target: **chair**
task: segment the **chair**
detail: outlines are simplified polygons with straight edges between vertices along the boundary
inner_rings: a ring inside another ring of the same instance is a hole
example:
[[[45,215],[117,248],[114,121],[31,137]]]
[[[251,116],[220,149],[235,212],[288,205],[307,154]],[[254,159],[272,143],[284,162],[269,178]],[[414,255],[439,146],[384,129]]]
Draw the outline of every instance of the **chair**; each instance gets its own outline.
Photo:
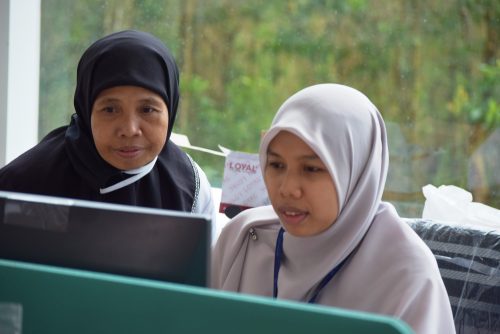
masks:
[[[433,252],[437,260],[441,274],[449,296],[456,326],[457,334],[481,334],[500,333],[500,231],[490,230],[472,226],[458,226],[445,222],[420,219],[404,219],[423,240]]]

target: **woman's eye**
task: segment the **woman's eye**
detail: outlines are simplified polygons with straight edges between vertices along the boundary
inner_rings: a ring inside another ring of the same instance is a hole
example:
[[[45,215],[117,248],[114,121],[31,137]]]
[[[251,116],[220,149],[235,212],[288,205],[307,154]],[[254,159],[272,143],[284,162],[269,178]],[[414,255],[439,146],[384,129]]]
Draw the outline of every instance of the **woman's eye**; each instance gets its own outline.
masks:
[[[147,113],[151,113],[155,111],[156,111],[156,109],[150,106],[146,106],[142,108],[142,112]]]
[[[315,173],[315,172],[319,172],[323,170],[322,168],[314,166],[307,166],[303,169],[305,169],[305,171]]]
[[[283,164],[279,162],[268,162],[268,166],[274,169],[278,169],[283,168]]]
[[[111,106],[107,106],[109,107],[104,107],[102,110],[107,113],[113,113],[115,110],[115,108]]]

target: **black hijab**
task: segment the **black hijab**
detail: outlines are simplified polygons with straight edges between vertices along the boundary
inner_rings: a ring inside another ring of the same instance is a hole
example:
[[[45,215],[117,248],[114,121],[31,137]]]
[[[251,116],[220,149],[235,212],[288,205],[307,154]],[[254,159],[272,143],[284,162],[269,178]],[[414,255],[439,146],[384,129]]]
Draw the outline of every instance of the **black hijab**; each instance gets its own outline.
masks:
[[[116,86],[130,85],[143,87],[156,93],[162,97],[168,107],[169,119],[167,141],[170,136],[176,115],[179,98],[179,72],[173,57],[170,52],[159,39],[147,33],[136,31],[122,31],[107,36],[95,42],[85,51],[80,60],[77,71],[77,82],[74,98],[74,104],[76,112],[66,133],[66,144],[70,158],[80,174],[96,187],[102,187],[117,174],[117,169],[110,165],[100,157],[96,149],[92,136],[90,123],[92,107],[95,99],[102,90]]]
[[[77,82],[74,98],[75,113],[72,117],[69,126],[56,129],[48,135],[36,146],[5,167],[0,172],[0,189],[103,201],[108,202],[190,211],[197,195],[197,173],[189,157],[169,140],[175,120],[179,99],[179,72],[173,56],[164,44],[157,38],[145,32],[128,30],[114,33],[96,41],[85,51],[80,60],[77,71]],[[125,85],[138,86],[151,90],[163,98],[168,108],[169,122],[166,142],[152,171],[145,176],[130,185],[107,194],[100,194],[98,190],[129,176],[103,160],[97,151],[91,131],[90,121],[93,102],[103,89]]]

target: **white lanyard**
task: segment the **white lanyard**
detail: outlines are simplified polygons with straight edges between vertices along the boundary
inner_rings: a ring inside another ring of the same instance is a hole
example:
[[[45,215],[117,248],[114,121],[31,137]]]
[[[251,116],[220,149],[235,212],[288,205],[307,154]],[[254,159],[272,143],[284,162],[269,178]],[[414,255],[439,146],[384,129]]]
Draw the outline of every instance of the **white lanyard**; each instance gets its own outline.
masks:
[[[151,162],[144,166],[139,168],[126,171],[123,173],[134,175],[126,179],[116,183],[115,184],[105,188],[100,188],[100,194],[104,194],[109,193],[127,186],[135,182],[143,177],[149,173],[152,169],[157,161],[157,156]]]

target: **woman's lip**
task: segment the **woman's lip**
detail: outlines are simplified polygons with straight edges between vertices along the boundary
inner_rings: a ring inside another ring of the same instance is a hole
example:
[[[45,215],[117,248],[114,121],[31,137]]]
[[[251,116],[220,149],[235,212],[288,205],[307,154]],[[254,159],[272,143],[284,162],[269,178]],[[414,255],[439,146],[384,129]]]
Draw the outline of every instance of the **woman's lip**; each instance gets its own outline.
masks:
[[[123,157],[128,158],[134,157],[138,155],[141,151],[141,148],[137,147],[121,147],[116,150],[117,154]]]
[[[284,208],[279,210],[282,221],[285,224],[295,225],[300,223],[307,217],[308,213],[304,211],[296,209],[288,208]]]

